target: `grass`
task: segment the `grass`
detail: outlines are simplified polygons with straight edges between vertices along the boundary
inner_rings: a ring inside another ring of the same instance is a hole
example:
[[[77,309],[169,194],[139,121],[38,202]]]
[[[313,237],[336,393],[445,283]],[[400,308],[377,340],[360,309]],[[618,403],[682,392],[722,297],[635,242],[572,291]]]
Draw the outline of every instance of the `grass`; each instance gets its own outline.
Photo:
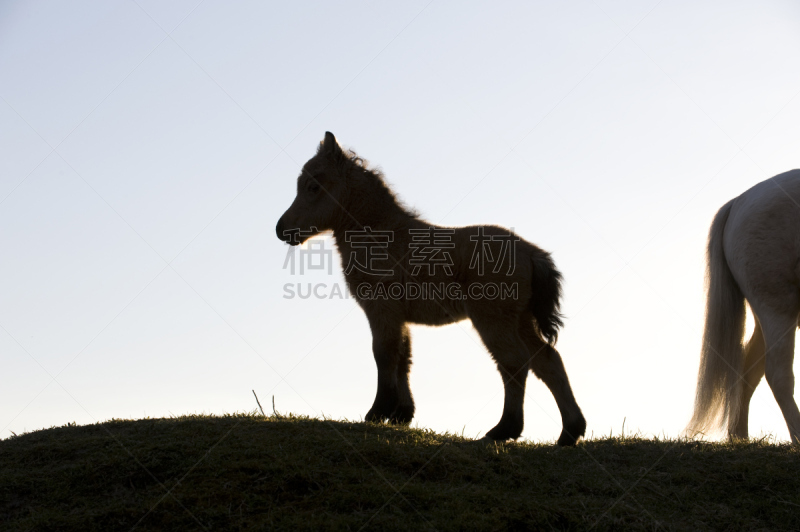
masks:
[[[0,530],[66,531],[117,530],[432,530],[800,530],[800,450],[763,441],[744,443],[708,443],[617,437],[581,442],[575,449],[528,443],[482,444],[453,435],[412,428],[296,417],[241,414],[224,416],[190,416],[168,419],[116,420],[90,426],[67,426],[33,432],[0,441]]]

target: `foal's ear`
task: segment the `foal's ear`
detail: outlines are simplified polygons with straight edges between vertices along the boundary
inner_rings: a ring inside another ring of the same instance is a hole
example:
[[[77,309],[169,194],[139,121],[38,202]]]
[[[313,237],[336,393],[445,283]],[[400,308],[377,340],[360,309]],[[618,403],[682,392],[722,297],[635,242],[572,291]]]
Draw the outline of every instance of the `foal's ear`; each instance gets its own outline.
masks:
[[[324,139],[320,147],[320,151],[327,154],[337,154],[341,153],[341,148],[338,144],[334,135],[330,132],[326,132]]]

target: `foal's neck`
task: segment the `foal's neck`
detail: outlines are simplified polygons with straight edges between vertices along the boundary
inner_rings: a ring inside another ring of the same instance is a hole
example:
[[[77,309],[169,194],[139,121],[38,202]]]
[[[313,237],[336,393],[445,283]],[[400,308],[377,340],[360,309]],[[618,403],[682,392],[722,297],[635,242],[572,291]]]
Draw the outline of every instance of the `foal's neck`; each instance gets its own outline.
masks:
[[[413,225],[417,217],[399,204],[394,195],[385,184],[379,176],[370,175],[370,171],[364,171],[366,179],[355,181],[358,185],[350,189],[344,202],[333,231],[334,235],[338,242],[344,242],[346,233],[352,231],[363,231],[367,227],[374,231],[392,231],[403,230]]]
[[[374,205],[364,205],[357,209],[343,209],[339,221],[333,229],[333,235],[337,242],[344,242],[347,232],[364,232],[366,227],[373,231],[403,231],[412,226],[418,220],[398,205],[382,206]]]

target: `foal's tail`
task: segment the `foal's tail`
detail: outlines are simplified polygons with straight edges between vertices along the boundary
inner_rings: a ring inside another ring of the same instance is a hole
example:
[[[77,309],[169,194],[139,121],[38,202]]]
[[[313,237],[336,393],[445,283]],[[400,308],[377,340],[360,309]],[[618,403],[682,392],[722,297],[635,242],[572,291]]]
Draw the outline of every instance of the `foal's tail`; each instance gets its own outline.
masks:
[[[561,285],[562,275],[557,269],[549,253],[543,253],[533,258],[532,294],[527,307],[532,313],[535,319],[540,333],[551,346],[555,345],[558,335],[558,329],[563,326],[562,316],[560,312]]]
[[[707,256],[707,300],[706,317],[693,416],[686,430],[690,436],[734,426],[738,418],[742,386],[739,382],[744,363],[743,341],[746,311],[745,299],[728,266],[723,247],[723,233],[733,203],[732,199],[720,209],[713,220],[709,234]]]

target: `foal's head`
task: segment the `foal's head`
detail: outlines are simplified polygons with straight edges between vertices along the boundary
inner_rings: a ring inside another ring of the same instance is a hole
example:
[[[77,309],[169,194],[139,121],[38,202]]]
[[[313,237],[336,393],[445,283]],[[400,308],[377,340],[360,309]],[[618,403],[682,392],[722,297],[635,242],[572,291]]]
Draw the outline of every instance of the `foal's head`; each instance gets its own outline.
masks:
[[[343,206],[347,182],[346,175],[351,165],[350,159],[342,150],[332,133],[326,132],[324,140],[320,145],[316,155],[304,164],[297,182],[297,194],[295,200],[278,221],[276,231],[278,238],[292,245],[297,245],[322,232],[333,229],[335,224],[344,212]]]

